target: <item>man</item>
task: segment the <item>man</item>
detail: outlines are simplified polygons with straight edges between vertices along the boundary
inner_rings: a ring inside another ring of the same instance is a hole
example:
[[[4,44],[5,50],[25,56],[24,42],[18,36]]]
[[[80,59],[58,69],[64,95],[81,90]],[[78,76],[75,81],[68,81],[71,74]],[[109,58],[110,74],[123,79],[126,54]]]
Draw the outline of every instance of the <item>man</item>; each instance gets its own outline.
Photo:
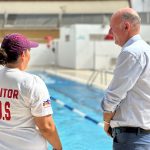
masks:
[[[23,71],[27,68],[30,58],[30,49],[38,46],[38,43],[29,40],[21,34],[16,33],[5,36],[2,42],[0,52],[0,65],[4,65],[4,68],[0,70],[0,150],[46,150],[48,149],[47,145],[47,141],[52,145],[54,150],[62,150],[62,146],[52,117],[52,111],[50,97],[47,88],[45,84],[38,76],[30,74]]]
[[[113,150],[150,150],[150,46],[144,41],[142,39],[139,34],[140,32],[140,24],[141,20],[138,14],[133,9],[129,8],[123,8],[114,13],[111,18],[110,23],[110,29],[113,36],[116,44],[122,47],[121,53],[118,57],[116,67],[114,71],[114,76],[111,82],[101,103],[103,111],[104,123],[104,129],[107,134],[113,137]],[[112,129],[112,135],[111,132],[111,127]]]

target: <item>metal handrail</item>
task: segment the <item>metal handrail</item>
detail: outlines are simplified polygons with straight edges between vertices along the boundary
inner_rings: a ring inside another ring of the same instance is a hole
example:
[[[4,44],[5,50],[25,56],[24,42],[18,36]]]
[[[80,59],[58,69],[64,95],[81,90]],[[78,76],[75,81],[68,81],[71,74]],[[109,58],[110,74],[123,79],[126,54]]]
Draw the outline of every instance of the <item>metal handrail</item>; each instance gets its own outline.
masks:
[[[106,85],[107,85],[108,81],[107,76],[109,74],[113,75],[113,71],[107,70],[94,70],[90,76],[87,82],[88,87],[89,86],[92,86],[94,82],[97,78],[100,73],[100,83]]]

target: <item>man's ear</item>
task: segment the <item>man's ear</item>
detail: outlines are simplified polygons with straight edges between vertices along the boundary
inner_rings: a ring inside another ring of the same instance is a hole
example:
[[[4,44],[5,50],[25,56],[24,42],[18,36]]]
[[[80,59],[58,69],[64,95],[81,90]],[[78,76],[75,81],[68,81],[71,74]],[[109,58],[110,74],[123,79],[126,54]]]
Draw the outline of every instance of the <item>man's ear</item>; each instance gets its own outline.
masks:
[[[130,23],[128,22],[124,22],[123,27],[124,31],[129,31],[131,27]]]

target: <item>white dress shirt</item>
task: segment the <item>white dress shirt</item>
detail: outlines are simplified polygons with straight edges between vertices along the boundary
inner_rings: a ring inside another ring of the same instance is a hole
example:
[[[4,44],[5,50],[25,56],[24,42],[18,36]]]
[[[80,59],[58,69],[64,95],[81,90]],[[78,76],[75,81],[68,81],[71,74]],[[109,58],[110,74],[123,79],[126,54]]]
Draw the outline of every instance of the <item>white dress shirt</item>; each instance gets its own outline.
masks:
[[[106,91],[106,93],[103,99],[101,104],[103,111],[112,112],[116,111],[115,112],[115,114],[113,118],[110,123],[112,128],[117,127],[123,126],[140,127],[144,129],[150,129],[150,46],[144,41],[142,39],[139,35],[135,35],[125,43],[119,56],[118,57],[116,67],[114,72],[114,76],[111,83]]]

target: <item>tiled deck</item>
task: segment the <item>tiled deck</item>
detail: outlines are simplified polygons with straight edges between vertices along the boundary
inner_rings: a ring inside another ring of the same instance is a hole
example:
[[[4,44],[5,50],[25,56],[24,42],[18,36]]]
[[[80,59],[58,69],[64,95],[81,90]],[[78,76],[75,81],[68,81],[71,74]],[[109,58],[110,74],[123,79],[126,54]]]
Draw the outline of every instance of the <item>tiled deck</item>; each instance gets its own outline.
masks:
[[[43,67],[45,68],[39,67],[36,67],[32,68],[28,68],[34,70],[39,70],[46,71],[48,73],[53,74],[67,78],[73,80],[89,85],[93,85],[97,87],[102,89],[106,89],[111,80],[113,75],[107,72],[107,73],[103,71],[84,70],[78,70],[65,68],[51,67]]]

